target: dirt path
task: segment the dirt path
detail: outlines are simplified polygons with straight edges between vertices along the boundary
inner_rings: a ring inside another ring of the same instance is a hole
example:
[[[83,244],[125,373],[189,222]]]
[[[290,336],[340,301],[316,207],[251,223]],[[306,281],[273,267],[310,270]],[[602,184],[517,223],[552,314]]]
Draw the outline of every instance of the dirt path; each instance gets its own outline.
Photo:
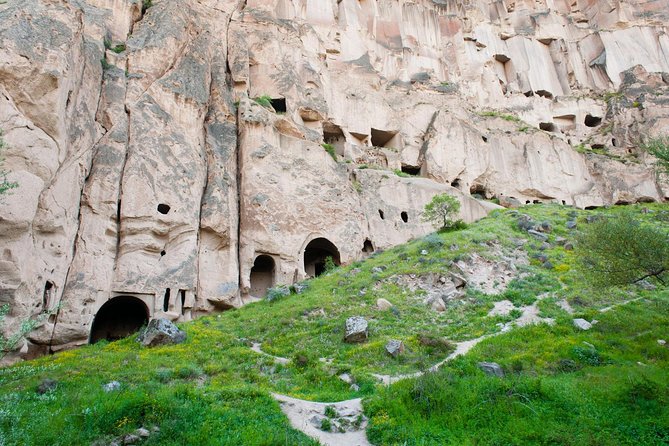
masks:
[[[286,414],[290,421],[291,426],[318,440],[323,446],[372,446],[366,436],[365,429],[367,424],[366,420],[362,414],[363,410],[360,398],[333,403],[311,402],[273,393],[274,398],[280,403],[282,411]],[[342,419],[354,421],[360,417],[361,423],[357,426],[351,426],[344,432],[326,432],[321,429],[321,421],[325,416],[325,411],[328,406],[332,407]]]

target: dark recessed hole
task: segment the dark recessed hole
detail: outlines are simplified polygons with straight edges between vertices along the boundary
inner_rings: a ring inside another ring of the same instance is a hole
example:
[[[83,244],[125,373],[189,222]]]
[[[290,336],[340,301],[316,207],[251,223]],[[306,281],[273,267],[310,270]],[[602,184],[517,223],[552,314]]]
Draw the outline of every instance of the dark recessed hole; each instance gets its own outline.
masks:
[[[167,312],[169,308],[170,294],[170,288],[166,289],[164,296],[163,305],[163,311],[166,312]]]
[[[606,146],[602,144],[592,144],[591,147],[594,150],[604,150]]]
[[[304,253],[304,265],[305,273],[311,277],[316,277],[326,272],[326,267],[329,262],[328,257],[334,265],[341,265],[340,254],[336,246],[331,242],[324,238],[318,238],[311,241],[306,247]]]
[[[149,319],[149,311],[145,304],[138,298],[131,296],[120,296],[112,299],[105,303],[97,313],[93,322],[91,330],[90,339],[91,344],[103,339],[110,341],[118,340],[138,331],[141,327],[147,324]]]
[[[460,178],[457,178],[451,182],[451,186],[457,188],[459,188],[461,186],[461,182]]]
[[[584,120],[584,124],[588,127],[595,127],[601,124],[602,120],[602,118],[601,117],[597,117],[587,114]]]
[[[562,204],[562,205],[566,205],[566,201],[565,200],[561,200]]]
[[[49,309],[52,300],[52,296],[54,289],[54,283],[51,281],[46,281],[44,288],[43,294],[42,305],[42,309],[45,311]]]
[[[599,208],[601,206],[587,206],[586,205],[585,210],[594,210]]]
[[[486,136],[482,135],[482,138],[483,142],[487,142],[486,143],[488,142],[488,138]]]
[[[372,243],[369,239],[365,239],[363,247],[362,252],[367,253],[369,254],[374,252],[374,248]]]
[[[546,98],[551,99],[553,98],[553,94],[545,90],[537,90],[536,93],[538,96]]]
[[[421,170],[420,166],[413,166],[402,164],[401,169],[402,172],[410,175],[415,176],[420,175]]]
[[[380,130],[372,128],[371,131],[371,142],[373,146],[378,147],[386,147],[397,134],[397,131],[390,131]]]
[[[383,220],[385,219],[384,214],[384,212],[383,211],[379,209],[378,212],[381,219]]]
[[[185,313],[185,307],[184,309],[186,298],[186,290],[179,290],[180,297],[181,303],[181,314],[184,315]]]
[[[274,98],[270,100],[270,101],[272,108],[278,113],[284,113],[287,111],[286,102],[285,98]]]
[[[488,196],[488,192],[484,185],[474,183],[470,188],[470,195],[480,199],[484,199]]]
[[[612,138],[611,141],[612,146],[617,147],[617,140],[614,138]]]
[[[546,131],[551,132],[555,131],[556,128],[554,124],[550,122],[542,122],[539,124],[539,128],[542,130]]]
[[[534,92],[530,90],[530,91],[523,92],[526,97],[530,97],[534,96]]]
[[[401,213],[401,218],[403,222],[407,223],[408,221],[408,216],[407,212],[403,211]]]
[[[533,204],[540,204],[543,203],[539,200],[533,200]]]
[[[164,250],[163,249],[160,253],[161,257],[166,255],[166,251]]]
[[[531,204],[531,201],[530,200],[526,200],[526,203],[524,204]]]
[[[617,200],[619,201],[615,202],[615,205],[630,205],[631,203],[630,201],[622,200]]]
[[[510,61],[510,58],[507,56],[503,54],[496,54],[493,56],[496,61],[503,63]]]
[[[157,211],[160,213],[165,215],[168,214],[171,208],[169,205],[161,203],[157,207]]]
[[[262,254],[256,257],[250,273],[250,293],[253,297],[262,298],[267,294],[267,290],[274,285],[275,277],[275,260],[270,256]]]

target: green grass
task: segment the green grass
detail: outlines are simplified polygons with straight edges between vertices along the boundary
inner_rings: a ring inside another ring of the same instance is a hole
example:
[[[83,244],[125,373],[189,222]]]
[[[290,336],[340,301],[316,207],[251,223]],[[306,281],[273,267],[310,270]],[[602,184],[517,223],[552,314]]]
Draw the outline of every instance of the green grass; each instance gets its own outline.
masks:
[[[133,338],[83,347],[0,370],[0,444],[75,445],[116,438],[141,426],[161,428],[143,444],[242,444],[247,445],[316,444],[292,428],[269,393],[276,392],[311,400],[334,401],[363,396],[371,424],[368,433],[375,444],[625,444],[638,434],[640,444],[656,444],[668,432],[666,410],[668,349],[660,347],[655,340],[667,338],[669,306],[667,291],[642,291],[638,288],[590,289],[574,267],[575,255],[555,243],[557,237],[575,239],[564,223],[573,218],[583,227],[587,217],[602,212],[617,214],[619,208],[583,212],[555,205],[538,205],[519,209],[533,221],[551,223],[548,250],[519,227],[518,211],[495,211],[488,217],[461,230],[433,234],[336,270],[308,282],[308,288],[300,294],[277,290],[277,297],[182,325],[189,336],[184,344],[151,349],[140,347]],[[446,275],[453,261],[466,259],[474,253],[496,262],[521,248],[530,259],[503,293],[489,295],[473,289],[439,314],[425,305],[421,291],[411,291],[401,283],[408,275]],[[531,327],[489,338],[468,355],[436,373],[383,388],[371,375],[408,373],[426,369],[446,357],[457,342],[500,331],[499,325],[519,315],[486,317],[496,300],[510,299],[518,307],[536,302],[542,315],[556,319],[556,325]],[[344,344],[344,319],[355,314],[369,319],[371,340],[363,344]],[[641,213],[641,206],[627,207],[647,223],[668,229],[669,209],[666,205],[644,205],[650,212]],[[566,298],[581,316],[602,320],[590,332],[576,332],[570,318],[555,302]],[[482,360],[499,362],[508,373],[505,379],[485,377],[474,364]],[[389,339],[403,340],[406,353],[394,359],[383,350]],[[285,366],[249,349],[257,341],[267,353],[291,359]],[[602,315],[597,308],[639,297],[647,298]],[[35,389],[46,378],[58,381],[56,390],[40,396]],[[354,391],[336,375],[349,373],[361,389]],[[121,382],[121,391],[105,393],[101,386],[113,380]],[[376,299],[388,299],[395,307],[386,311],[376,310]],[[544,269],[539,255],[545,255],[556,268]]]
[[[332,158],[336,163],[338,161],[335,147],[330,144],[324,143],[320,145],[324,148],[324,149]]]

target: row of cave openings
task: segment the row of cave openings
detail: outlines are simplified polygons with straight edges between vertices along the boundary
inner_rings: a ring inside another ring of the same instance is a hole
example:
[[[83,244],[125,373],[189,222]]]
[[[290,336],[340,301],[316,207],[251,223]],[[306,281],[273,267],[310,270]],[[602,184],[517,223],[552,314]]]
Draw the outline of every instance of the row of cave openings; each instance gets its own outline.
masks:
[[[108,300],[96,314],[91,329],[89,341],[95,343],[104,340],[113,341],[126,337],[147,325],[151,314],[145,302],[137,297],[128,295],[121,295]],[[326,272],[328,258],[332,259],[333,265],[341,265],[340,253],[337,247],[326,238],[316,238],[308,243],[304,251],[304,272],[311,277],[316,277]],[[267,292],[276,282],[277,265],[272,255],[262,254],[256,257],[250,273],[250,295],[263,298]],[[166,289],[163,296],[162,309],[165,313],[180,305],[174,300],[170,289]],[[180,300],[181,314],[185,314],[186,290],[178,290],[176,298]],[[43,305],[48,305],[53,287],[53,282],[46,282]],[[364,243],[362,250],[366,253],[370,254],[375,250],[372,243],[368,238]]]

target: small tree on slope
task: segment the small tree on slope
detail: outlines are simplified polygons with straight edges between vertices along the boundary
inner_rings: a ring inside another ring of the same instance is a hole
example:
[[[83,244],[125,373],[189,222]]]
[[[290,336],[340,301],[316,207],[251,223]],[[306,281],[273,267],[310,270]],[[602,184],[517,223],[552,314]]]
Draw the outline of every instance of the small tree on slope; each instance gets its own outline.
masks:
[[[425,221],[433,222],[435,224],[441,224],[441,230],[451,227],[454,223],[453,217],[459,212],[461,204],[457,198],[447,194],[440,194],[433,197],[431,201],[426,205],[422,216]]]

